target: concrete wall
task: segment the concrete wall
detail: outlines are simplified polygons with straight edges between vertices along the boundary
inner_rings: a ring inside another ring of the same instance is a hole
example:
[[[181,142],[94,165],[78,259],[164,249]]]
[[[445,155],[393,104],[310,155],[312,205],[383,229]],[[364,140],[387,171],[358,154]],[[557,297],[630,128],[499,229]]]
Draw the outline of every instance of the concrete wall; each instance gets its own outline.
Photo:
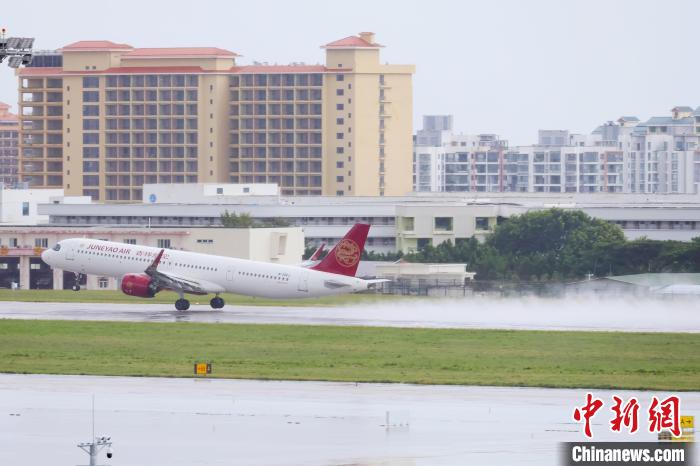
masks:
[[[37,204],[43,204],[51,202],[55,198],[63,195],[63,189],[0,189],[0,224],[8,224],[35,225],[41,223],[47,223],[49,219],[48,215],[39,215],[37,211]],[[27,215],[23,215],[23,205],[28,202],[29,209]]]

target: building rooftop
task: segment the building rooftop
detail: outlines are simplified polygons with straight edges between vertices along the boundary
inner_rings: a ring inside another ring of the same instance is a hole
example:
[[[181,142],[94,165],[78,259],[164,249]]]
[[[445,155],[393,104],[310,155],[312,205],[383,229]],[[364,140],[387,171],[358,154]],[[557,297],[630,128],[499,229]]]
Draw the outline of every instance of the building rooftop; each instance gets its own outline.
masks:
[[[675,119],[671,117],[652,117],[643,124],[647,126],[652,125],[690,125],[694,124],[694,119],[690,117],[682,118]]]
[[[230,71],[234,73],[322,73],[327,71],[326,67],[322,65],[248,65],[246,66],[240,66],[232,67]],[[339,71],[334,68],[334,72]]]
[[[374,42],[373,38],[374,33],[364,32],[357,36],[349,36],[342,39],[331,42],[321,47],[324,48],[376,48],[383,47],[382,45]]]
[[[215,47],[171,47],[167,48],[137,48],[123,54],[121,58],[176,58],[199,57],[235,57],[239,55],[231,51]]]
[[[688,106],[676,106],[670,111],[685,112],[691,112],[693,111],[692,107]]]
[[[0,121],[3,122],[13,122],[13,123],[18,121],[18,116],[10,111],[10,105],[4,102],[0,102]]]
[[[78,51],[97,51],[120,50],[133,50],[133,46],[126,44],[121,44],[106,40],[86,40],[84,41],[78,41],[67,45],[60,49],[60,51],[67,51],[71,52]]]

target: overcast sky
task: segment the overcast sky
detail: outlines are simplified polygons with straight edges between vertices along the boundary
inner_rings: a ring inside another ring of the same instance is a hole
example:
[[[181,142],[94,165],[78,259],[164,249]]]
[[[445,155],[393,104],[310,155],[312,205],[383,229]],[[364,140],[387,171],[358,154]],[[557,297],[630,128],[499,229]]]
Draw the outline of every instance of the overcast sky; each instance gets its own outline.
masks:
[[[700,106],[700,2],[695,0],[571,0],[395,1],[367,0],[225,1],[189,0],[49,1],[35,0],[31,2],[3,2],[0,19],[11,35],[36,37],[35,48],[54,49],[77,40],[106,39],[142,47],[173,46],[218,46],[242,54],[240,65],[256,61],[322,63],[325,57],[319,45],[363,31],[374,31],[378,42],[387,46],[381,51],[383,62],[416,64],[414,83],[414,130],[419,127],[422,114],[454,114],[456,130],[469,133],[494,132],[510,140],[512,145],[536,142],[536,129],[568,129],[575,132],[590,132],[596,125],[623,115],[636,115],[643,120],[653,115],[666,115],[674,105]],[[0,66],[0,99],[16,106],[18,85],[11,69]]]

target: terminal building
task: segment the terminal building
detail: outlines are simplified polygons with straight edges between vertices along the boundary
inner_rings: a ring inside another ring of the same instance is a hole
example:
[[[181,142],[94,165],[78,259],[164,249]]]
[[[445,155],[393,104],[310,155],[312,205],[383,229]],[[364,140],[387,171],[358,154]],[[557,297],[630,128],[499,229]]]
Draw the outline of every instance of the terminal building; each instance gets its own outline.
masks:
[[[50,226],[138,226],[142,228],[168,226],[191,227],[217,227],[222,225],[221,215],[225,212],[249,215],[262,225],[280,223],[303,228],[307,245],[335,244],[355,222],[364,222],[372,225],[366,246],[368,250],[379,252],[413,252],[428,244],[436,245],[448,240],[454,242],[462,238],[484,238],[501,219],[535,210],[555,207],[582,210],[588,214],[620,225],[628,238],[672,239],[686,241],[700,235],[700,196],[692,195],[550,193],[494,193],[472,195],[461,193],[421,194],[399,197],[364,197],[340,198],[333,196],[307,197],[291,197],[272,194],[263,195],[239,194],[237,190],[224,184],[198,184],[190,186],[168,185],[144,185],[143,202],[136,204],[45,204],[39,206],[39,213],[48,216]]]
[[[37,214],[0,224],[0,271],[0,278],[9,276],[8,270],[18,270],[12,276],[26,277],[20,283],[33,283],[28,271],[41,270],[40,251],[61,239],[79,236],[163,247],[177,248],[282,263],[299,263],[305,246],[317,246],[325,242],[330,248],[340,240],[354,223],[361,222],[372,224],[365,248],[378,253],[415,252],[426,246],[475,237],[482,241],[504,218],[546,208],[577,209],[620,226],[628,239],[643,238],[688,241],[700,235],[700,199],[698,195],[670,194],[502,193],[472,194],[459,193],[425,194],[397,197],[282,196],[275,185],[238,185],[211,183],[196,184],[144,185],[142,202],[135,204],[92,203],[85,197],[52,197],[29,204],[29,211]],[[223,228],[222,216],[226,213],[248,214],[259,228]],[[71,277],[52,277],[52,286],[69,288]],[[32,198],[28,193],[46,191],[28,189],[26,194],[16,194],[6,199]],[[0,210],[18,207],[14,201],[0,204]],[[117,285],[107,280],[108,287]],[[42,272],[35,272],[37,280]]]
[[[53,54],[39,54],[30,66],[18,69],[20,117],[19,179],[34,188],[60,188],[72,196],[88,196],[99,202],[132,202],[141,200],[145,183],[275,183],[284,195],[390,196],[405,195],[411,191],[412,99],[413,65],[391,65],[380,62],[380,46],[373,33],[365,32],[324,44],[325,64],[237,64],[237,53],[214,47],[137,48],[127,44],[92,39],[68,44]]]

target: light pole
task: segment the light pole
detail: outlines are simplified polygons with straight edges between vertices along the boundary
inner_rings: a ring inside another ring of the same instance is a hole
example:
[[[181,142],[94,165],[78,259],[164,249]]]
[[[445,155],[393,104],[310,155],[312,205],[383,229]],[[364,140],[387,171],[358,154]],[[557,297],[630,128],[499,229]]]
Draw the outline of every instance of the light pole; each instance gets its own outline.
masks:
[[[6,30],[4,27],[0,29],[0,63],[6,58],[8,58],[8,65],[12,68],[18,68],[22,65],[29,65],[32,60],[32,49],[35,38],[6,37]]]
[[[95,435],[94,394],[92,397],[92,441],[79,443],[77,446],[90,455],[90,462],[89,466],[98,466],[97,461],[97,457],[100,451],[106,447],[107,447],[106,455],[109,460],[113,457],[111,437],[102,436],[98,438]]]

